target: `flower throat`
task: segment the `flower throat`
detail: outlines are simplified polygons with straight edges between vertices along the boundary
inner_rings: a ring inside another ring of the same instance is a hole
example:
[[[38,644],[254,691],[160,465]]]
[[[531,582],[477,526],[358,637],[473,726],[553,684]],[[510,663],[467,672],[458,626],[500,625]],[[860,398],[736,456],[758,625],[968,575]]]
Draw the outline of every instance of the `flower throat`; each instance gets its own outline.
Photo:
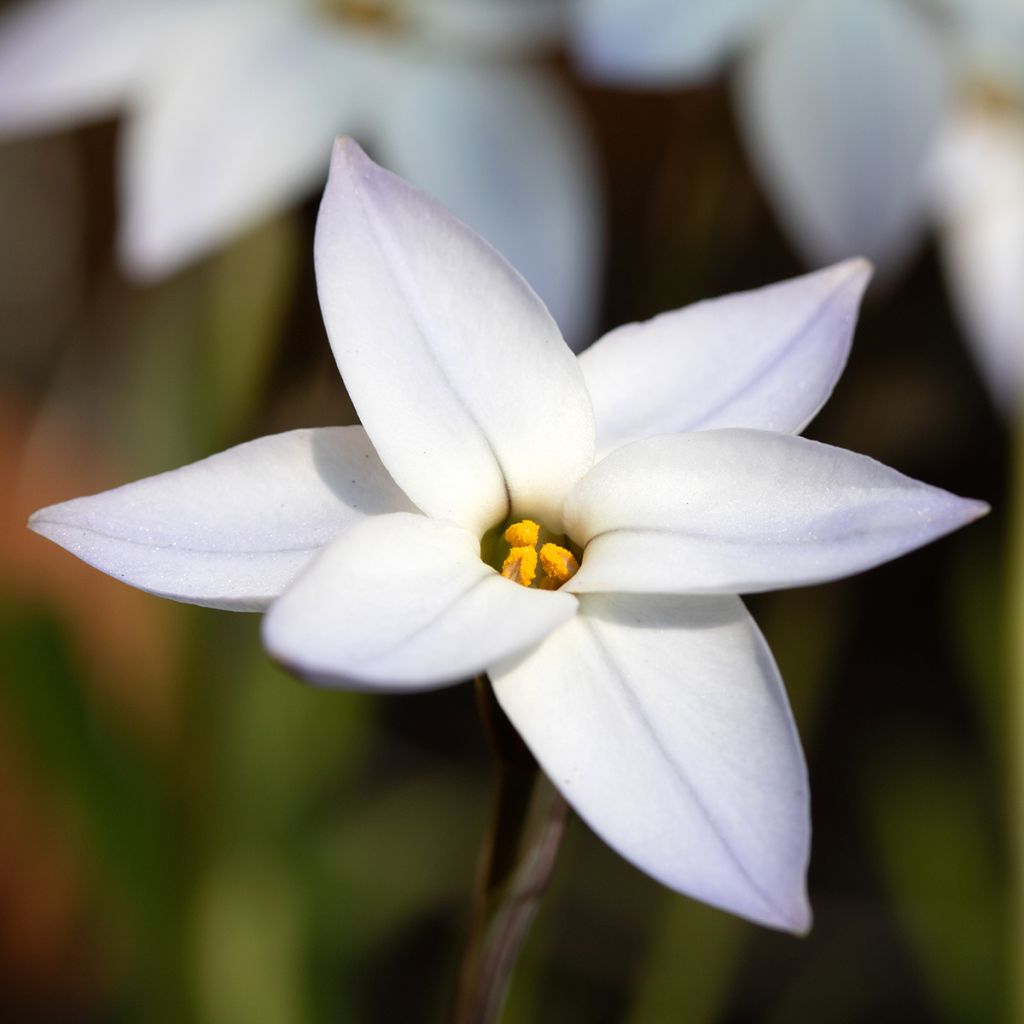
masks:
[[[502,576],[526,587],[536,586],[542,590],[557,590],[578,571],[579,566],[576,558],[568,548],[552,542],[544,542],[538,550],[537,546],[540,536],[540,527],[536,522],[527,519],[512,524],[504,531],[503,539],[510,548],[502,563],[500,571]],[[538,579],[538,566],[542,572]]]

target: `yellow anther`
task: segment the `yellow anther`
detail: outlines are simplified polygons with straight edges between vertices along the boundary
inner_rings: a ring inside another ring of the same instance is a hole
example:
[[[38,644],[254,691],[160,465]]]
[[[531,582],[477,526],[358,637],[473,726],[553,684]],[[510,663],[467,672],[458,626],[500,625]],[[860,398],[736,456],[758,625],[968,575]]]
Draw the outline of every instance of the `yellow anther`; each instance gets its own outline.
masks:
[[[540,550],[540,561],[546,577],[554,580],[556,586],[565,582],[575,575],[579,568],[577,561],[571,552],[565,548],[552,543],[545,543]],[[540,585],[545,589],[549,589],[543,580]]]
[[[502,576],[527,587],[531,585],[536,575],[538,558],[537,552],[533,546],[525,545],[513,547],[504,561],[501,572]]]
[[[505,531],[504,538],[507,543],[514,547],[526,546],[533,547],[537,542],[539,535],[539,527],[537,523],[528,519],[510,525]]]

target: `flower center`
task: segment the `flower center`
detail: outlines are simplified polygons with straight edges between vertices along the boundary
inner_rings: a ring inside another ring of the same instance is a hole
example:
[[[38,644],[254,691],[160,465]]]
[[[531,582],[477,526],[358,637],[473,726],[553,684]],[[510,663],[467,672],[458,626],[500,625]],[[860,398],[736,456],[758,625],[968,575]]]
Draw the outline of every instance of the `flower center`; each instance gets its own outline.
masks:
[[[538,556],[537,544],[540,536],[540,527],[533,520],[523,520],[508,526],[503,536],[510,549],[502,564],[501,575],[526,587],[532,586],[537,576],[538,561],[543,574],[537,583],[538,590],[557,590],[578,571],[579,565],[574,555],[566,548],[550,541],[541,545]]]

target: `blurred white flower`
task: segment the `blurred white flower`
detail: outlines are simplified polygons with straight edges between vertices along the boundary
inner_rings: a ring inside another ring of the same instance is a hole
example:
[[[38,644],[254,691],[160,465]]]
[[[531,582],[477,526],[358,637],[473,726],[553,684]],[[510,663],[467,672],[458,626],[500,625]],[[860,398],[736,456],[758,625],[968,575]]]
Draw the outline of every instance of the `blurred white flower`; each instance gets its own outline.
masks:
[[[939,243],[952,298],[985,379],[999,407],[1010,416],[1018,412],[1024,384],[1024,200],[1024,4],[1017,0],[955,0],[958,6],[959,72],[965,86],[943,133],[932,166],[932,192]]]
[[[510,255],[547,302],[570,340],[586,336],[592,317],[602,242],[600,202],[591,150],[570,99],[552,76],[520,59],[547,46],[562,33],[562,5],[535,0],[513,5],[499,0],[377,0],[37,0],[11,10],[0,24],[0,134],[51,129],[123,109],[128,115],[121,143],[121,254],[127,270],[145,278],[164,276],[313,190],[325,177],[332,138],[341,130],[364,138],[382,159],[438,198]]]
[[[766,925],[801,932],[811,923],[805,887],[810,829],[805,765],[781,681],[766,644],[736,594],[823,581],[865,569],[917,547],[983,514],[986,507],[910,479],[865,457],[794,436],[826,400],[844,365],[869,267],[857,260],[767,288],[697,305],[613,331],[576,360],[541,301],[499,255],[444,208],[369,161],[353,142],[338,142],[317,228],[316,273],[328,337],[363,426],[299,431],[253,441],[183,469],[37,512],[31,527],[95,566],[149,592],[216,607],[267,610],[263,637],[271,653],[306,678],[323,685],[397,691],[437,687],[487,670],[502,706],[554,783],[592,828],[633,863],[673,888]]]
[[[938,228],[952,298],[998,404],[1011,409],[1024,381],[1024,161],[1024,4],[1019,0],[709,0],[579,0],[574,34],[581,63],[596,76],[622,82],[681,85],[708,79],[735,58],[733,82],[737,113],[750,158],[787,234],[812,267],[858,253],[871,257],[883,274],[898,271],[917,250],[930,224]]]
[[[949,124],[935,163],[935,197],[940,246],[952,299],[986,382],[1001,409],[1012,416],[1018,407],[1024,385],[1024,110],[981,102],[965,105],[958,117]]]
[[[751,159],[787,233],[811,266],[855,255],[868,256],[883,274],[897,268],[922,237],[928,211],[924,185],[928,155],[941,125],[949,88],[949,68],[940,39],[916,5],[900,0],[704,0],[682,3],[666,0],[581,0],[577,7],[576,35],[581,63],[595,75],[615,81],[641,82],[656,69],[663,84],[698,83],[721,71],[728,58],[737,59],[733,81],[737,115]]]

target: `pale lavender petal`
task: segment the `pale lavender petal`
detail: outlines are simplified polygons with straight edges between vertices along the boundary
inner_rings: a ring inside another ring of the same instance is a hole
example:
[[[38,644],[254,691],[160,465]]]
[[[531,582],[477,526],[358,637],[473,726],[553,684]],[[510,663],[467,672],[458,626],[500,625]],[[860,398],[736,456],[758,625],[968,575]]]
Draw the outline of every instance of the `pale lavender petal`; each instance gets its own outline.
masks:
[[[312,558],[342,530],[364,517],[414,508],[387,475],[361,427],[292,431],[249,442],[193,464],[96,495],[75,499],[35,512],[29,526],[97,568],[140,589],[185,602],[235,610],[262,610],[294,580]]]
[[[590,827],[627,859],[671,888],[771,927],[802,933],[811,927],[805,886],[810,830],[806,769],[782,684],[767,646],[741,602],[735,597],[705,598],[601,594],[582,597],[578,616],[549,637],[538,649],[490,671],[498,700],[552,781]]]
[[[346,530],[272,607],[264,621],[263,638],[270,653],[297,674],[320,685],[381,690],[425,689],[467,680],[495,662],[536,644],[575,613],[577,601],[570,594],[529,589],[502,577],[481,561],[478,537],[459,526],[417,515],[399,514],[373,517]]]
[[[331,144],[338,131],[362,129],[364,102],[374,94],[375,54],[343,34],[264,5],[217,4],[196,13],[166,43],[148,71],[145,91],[138,97],[123,139],[121,253],[126,264],[138,277],[153,278],[170,273],[301,198],[326,178]]]
[[[537,69],[409,53],[386,100],[381,100],[374,137],[387,166],[445,204],[498,250],[523,275],[545,303],[573,348],[591,342],[602,260],[603,214],[593,153],[575,106],[556,79]]]
[[[530,516],[559,533],[562,498],[592,463],[594,434],[593,413],[578,365],[547,310],[522,278],[490,246],[436,202],[370,161],[353,141],[339,139],[317,227],[315,255],[320,300],[332,348],[360,418],[391,475],[426,514],[454,521],[480,534],[510,514]]]
[[[911,479],[867,457],[794,436],[753,430],[732,429],[660,436],[622,447],[597,464],[570,496],[564,513],[568,533],[585,551],[580,570],[566,586],[574,592],[617,591],[652,593],[745,593],[810,584],[847,576],[900,556],[962,526],[987,512],[987,506]]]
[[[616,328],[579,356],[594,407],[600,456],[625,443],[657,434],[728,427],[744,427],[799,433],[827,400],[845,365],[855,325],[857,309],[872,268],[862,260],[852,260],[812,274],[756,290],[704,301],[644,322]]]
[[[113,114],[137,87],[152,58],[154,46],[165,26],[175,18],[175,5],[153,0],[37,0],[10,7],[0,21],[0,133],[61,128],[87,118]]]
[[[580,0],[574,6],[574,47],[584,70],[599,79],[648,86],[666,86],[704,81],[716,73],[726,58],[740,48],[763,18],[771,16],[781,4],[774,0],[608,0]]]

